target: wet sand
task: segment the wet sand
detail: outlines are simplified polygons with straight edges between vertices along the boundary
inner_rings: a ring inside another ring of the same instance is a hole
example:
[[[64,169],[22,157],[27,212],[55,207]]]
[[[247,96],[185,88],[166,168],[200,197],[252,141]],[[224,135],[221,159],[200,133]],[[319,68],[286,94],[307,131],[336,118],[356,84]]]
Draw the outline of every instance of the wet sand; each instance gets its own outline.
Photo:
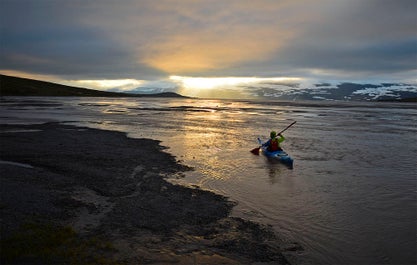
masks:
[[[0,125],[0,174],[1,178],[0,193],[1,239],[6,239],[18,231],[22,224],[29,222],[47,222],[59,226],[71,226],[81,238],[100,237],[111,243],[115,250],[111,252],[112,259],[124,264],[289,264],[283,253],[301,250],[297,244],[284,244],[274,233],[270,227],[229,216],[234,204],[224,197],[204,190],[171,184],[167,179],[181,177],[184,171],[192,169],[177,162],[175,158],[164,150],[158,141],[147,139],[130,139],[123,133],[71,126],[55,123],[38,125]]]

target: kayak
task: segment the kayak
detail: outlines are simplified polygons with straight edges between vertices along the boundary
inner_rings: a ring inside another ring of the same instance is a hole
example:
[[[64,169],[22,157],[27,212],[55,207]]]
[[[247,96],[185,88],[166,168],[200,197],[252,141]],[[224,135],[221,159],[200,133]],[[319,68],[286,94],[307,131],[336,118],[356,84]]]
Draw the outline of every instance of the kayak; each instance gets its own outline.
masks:
[[[291,158],[289,154],[282,150],[274,151],[268,151],[267,148],[268,147],[262,146],[260,148],[261,153],[269,159],[277,160],[289,167],[291,169],[293,168],[293,164],[294,160]],[[259,143],[262,145],[262,143],[260,139],[258,138]]]
[[[272,159],[276,159],[278,160],[289,167],[291,170],[293,167],[293,160],[286,152],[282,150],[276,151],[270,151],[266,150],[266,147],[262,147],[261,150],[262,154],[267,157]]]

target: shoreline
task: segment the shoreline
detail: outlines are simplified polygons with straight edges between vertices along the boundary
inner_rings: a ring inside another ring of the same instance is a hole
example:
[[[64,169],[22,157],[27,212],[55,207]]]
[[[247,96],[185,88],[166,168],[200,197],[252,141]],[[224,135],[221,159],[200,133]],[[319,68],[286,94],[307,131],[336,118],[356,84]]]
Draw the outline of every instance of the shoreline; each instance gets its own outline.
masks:
[[[0,125],[0,148],[1,198],[0,205],[2,241],[13,237],[26,222],[51,223],[56,226],[71,227],[79,238],[99,237],[112,246],[112,251],[106,251],[103,255],[122,264],[163,264],[167,263],[190,264],[290,264],[283,253],[303,250],[297,243],[283,244],[270,227],[229,216],[234,204],[227,198],[208,191],[173,184],[165,179],[181,176],[182,172],[192,169],[180,163],[161,146],[158,140],[128,138],[125,133],[64,125],[56,122],[37,125]]]

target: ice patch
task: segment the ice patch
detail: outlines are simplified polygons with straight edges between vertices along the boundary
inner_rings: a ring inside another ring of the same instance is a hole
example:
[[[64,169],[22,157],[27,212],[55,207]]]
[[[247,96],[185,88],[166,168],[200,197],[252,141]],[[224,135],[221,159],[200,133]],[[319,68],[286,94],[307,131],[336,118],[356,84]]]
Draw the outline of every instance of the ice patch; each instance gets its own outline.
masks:
[[[29,168],[34,168],[34,167],[28,164],[21,163],[9,161],[0,160],[0,164],[11,165],[20,167]]]
[[[26,130],[22,129],[20,130],[7,130],[0,132],[1,133],[18,133],[33,132],[39,132],[43,130],[35,129],[28,129]]]
[[[404,92],[417,93],[417,87],[415,87],[408,85],[392,85],[394,86],[376,87],[370,87],[361,89],[353,92],[352,94],[357,95],[369,95],[373,99],[377,99],[380,97],[386,96],[391,97],[400,98],[399,92]]]

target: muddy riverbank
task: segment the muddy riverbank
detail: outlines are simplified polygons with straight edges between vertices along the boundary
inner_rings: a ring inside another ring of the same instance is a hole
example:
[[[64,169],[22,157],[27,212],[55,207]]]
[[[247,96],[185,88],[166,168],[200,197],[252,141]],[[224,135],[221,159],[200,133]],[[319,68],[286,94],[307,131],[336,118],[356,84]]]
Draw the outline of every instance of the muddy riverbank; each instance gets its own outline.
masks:
[[[100,238],[111,245],[112,250],[102,254],[120,264],[289,264],[283,254],[287,251],[296,251],[302,248],[296,244],[284,244],[269,227],[228,216],[235,203],[222,196],[195,187],[191,188],[172,184],[167,179],[181,177],[183,171],[192,169],[177,162],[175,158],[164,150],[158,141],[147,139],[130,139],[123,133],[76,127],[54,123],[37,125],[1,125],[0,141],[1,147],[0,171],[1,175],[1,199],[0,204],[2,240],[15,239],[24,224],[31,223],[47,223],[59,227],[71,227],[79,238]],[[28,262],[30,257],[6,256],[2,254],[2,260],[13,263]],[[53,256],[57,260],[65,258]]]

